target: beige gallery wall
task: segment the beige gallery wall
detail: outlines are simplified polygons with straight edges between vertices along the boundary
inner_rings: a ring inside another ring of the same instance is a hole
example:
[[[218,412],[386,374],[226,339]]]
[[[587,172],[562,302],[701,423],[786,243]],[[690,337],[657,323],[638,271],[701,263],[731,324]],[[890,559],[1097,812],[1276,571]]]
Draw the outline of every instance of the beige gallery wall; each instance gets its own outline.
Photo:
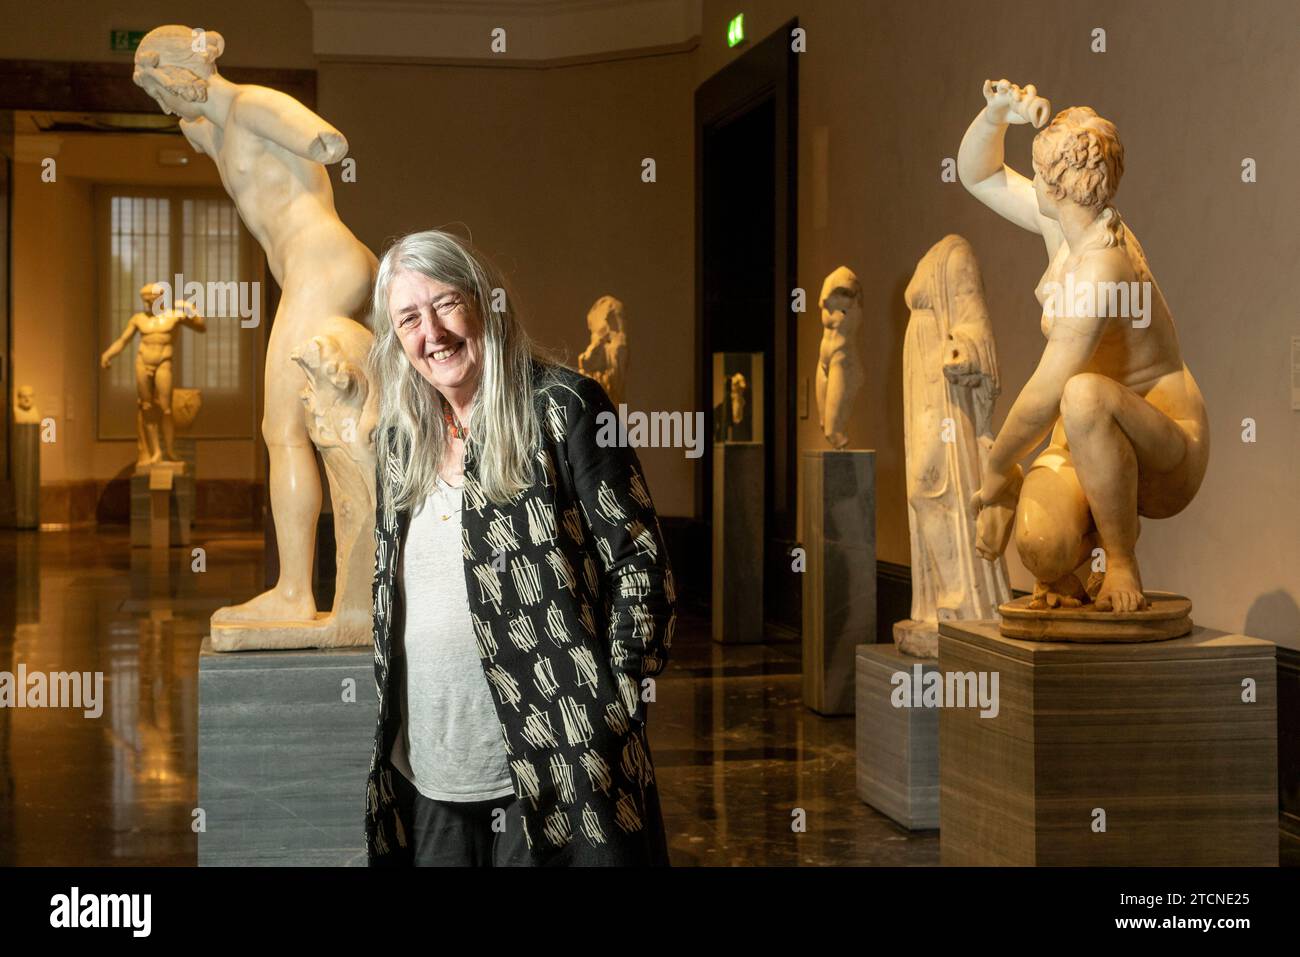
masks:
[[[1300,204],[1294,158],[1300,148],[1294,108],[1300,85],[1294,38],[1300,34],[1300,7],[1289,0],[1151,0],[1138,4],[1108,0],[1085,4],[1016,0],[993,5],[932,0],[806,3],[759,0],[738,5],[706,0],[696,81],[709,77],[735,56],[723,43],[727,20],[743,7],[749,37],[762,38],[796,15],[808,36],[799,67],[799,280],[810,291],[840,263],[856,269],[865,289],[867,382],[850,430],[852,446],[878,449],[878,555],[887,561],[909,562],[902,450],[901,349],[907,316],[901,296],[916,262],[930,245],[951,231],[969,238],[981,263],[998,346],[1004,388],[997,424],[1042,351],[1035,286],[1047,264],[1041,239],[1004,222],[940,174],[942,159],[955,156],[964,130],[984,104],[980,88],[985,77],[1035,83],[1055,108],[1088,104],[1116,123],[1126,148],[1126,173],[1115,203],[1141,241],[1178,325],[1184,355],[1204,393],[1211,417],[1212,459],[1200,495],[1182,515],[1144,524],[1139,549],[1146,586],[1189,594],[1199,623],[1300,646],[1300,412],[1290,411],[1289,339],[1300,332],[1294,292],[1300,249],[1294,215]],[[800,370],[813,370],[820,329],[811,312],[800,331]],[[1029,174],[1030,134],[1021,127],[1008,136],[1008,163]],[[825,171],[814,169],[812,140],[821,127],[829,145]],[[819,446],[815,417],[800,423],[802,447]],[[1258,183],[1243,184],[1240,165],[1246,156],[1258,162]],[[813,202],[821,189],[828,204],[825,225],[814,223]],[[1027,588],[1031,579],[1012,555],[1013,586]],[[1258,442],[1242,443],[1242,419],[1256,421]],[[1090,52],[1095,27],[1106,29],[1106,53]]]
[[[587,341],[586,312],[600,295],[613,294],[625,302],[631,347],[626,402],[631,409],[688,411],[694,407],[692,68],[690,54],[680,53],[553,68],[407,65],[323,61],[319,67],[319,111],[347,135],[356,166],[356,183],[335,182],[339,213],[365,243],[380,252],[394,237],[413,230],[456,224],[505,269],[532,336],[573,364]],[[665,515],[692,514],[694,473],[701,459],[687,459],[681,449],[639,449],[657,508]],[[656,182],[642,181],[642,159],[654,158]]]

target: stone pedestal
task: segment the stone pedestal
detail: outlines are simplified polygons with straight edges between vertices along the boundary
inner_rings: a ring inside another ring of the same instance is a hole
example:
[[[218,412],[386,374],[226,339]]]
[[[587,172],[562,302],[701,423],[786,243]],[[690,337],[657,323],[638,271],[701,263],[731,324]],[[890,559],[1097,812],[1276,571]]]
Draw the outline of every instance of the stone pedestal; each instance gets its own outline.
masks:
[[[979,708],[945,707],[940,710],[941,863],[945,865],[1276,866],[1278,862],[1277,691],[1275,648],[1271,642],[1197,627],[1185,638],[1132,644],[1023,641],[1001,636],[995,623],[941,622],[938,669],[948,678],[957,673],[998,674],[997,716],[981,718]]]
[[[40,522],[40,425],[36,423],[13,423],[13,470],[15,513],[15,527],[19,529],[38,529]]]
[[[937,662],[905,655],[890,644],[863,644],[856,648],[856,783],[858,796],[866,803],[910,830],[939,828],[939,710],[920,707],[897,707],[895,691],[902,679],[911,684],[918,665],[924,674],[937,671]]]
[[[756,442],[723,442],[714,444],[712,518],[712,636],[715,641],[729,643],[757,643],[763,640],[764,470],[764,444]]]
[[[190,545],[195,502],[194,474],[188,466],[183,471],[179,468],[171,470],[172,485],[167,512],[168,542],[172,547]],[[153,509],[150,476],[157,469],[141,471],[133,474],[130,481],[130,534],[132,547],[150,547],[152,539],[151,526]]]
[[[198,835],[198,865],[365,866],[366,860],[363,828],[367,775],[373,746],[377,707],[372,649],[212,653],[205,639],[199,660],[199,805],[206,813],[206,831]]]
[[[854,650],[859,644],[874,641],[876,632],[875,451],[863,450],[815,450],[802,452],[800,481],[803,505],[802,536],[807,561],[803,581],[803,698],[805,705],[822,714],[852,714],[854,709]]]

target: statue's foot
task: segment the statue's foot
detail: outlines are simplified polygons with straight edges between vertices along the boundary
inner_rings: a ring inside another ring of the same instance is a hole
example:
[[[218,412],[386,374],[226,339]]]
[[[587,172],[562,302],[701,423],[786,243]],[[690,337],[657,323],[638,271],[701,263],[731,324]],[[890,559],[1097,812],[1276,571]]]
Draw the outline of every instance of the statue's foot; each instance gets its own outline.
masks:
[[[1079,607],[1088,601],[1088,595],[1073,572],[1053,582],[1036,582],[1029,608],[1038,610],[1052,608],[1074,608]]]
[[[316,608],[313,596],[290,598],[274,587],[242,604],[220,608],[212,616],[212,623],[256,621],[315,621]]]
[[[1112,611],[1118,613],[1129,613],[1142,610],[1149,606],[1144,594],[1136,563],[1111,558],[1108,562],[1103,582],[1095,598],[1095,607],[1100,611]]]

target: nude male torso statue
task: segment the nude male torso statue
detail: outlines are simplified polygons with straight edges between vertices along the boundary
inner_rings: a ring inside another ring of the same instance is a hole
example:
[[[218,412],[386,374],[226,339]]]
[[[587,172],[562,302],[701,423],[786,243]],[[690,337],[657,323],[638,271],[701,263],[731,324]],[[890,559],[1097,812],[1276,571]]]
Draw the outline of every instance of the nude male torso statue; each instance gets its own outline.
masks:
[[[135,80],[166,112],[179,114],[183,133],[195,148],[211,157],[247,228],[262,246],[282,294],[270,334],[265,367],[265,399],[262,432],[270,455],[270,495],[280,561],[280,577],[275,587],[245,603],[218,611],[212,621],[312,621],[317,614],[311,586],[316,524],[322,501],[322,490],[313,447],[299,399],[307,379],[290,354],[317,335],[340,330],[365,316],[377,266],[375,255],[339,220],[325,164],[341,161],[347,153],[347,141],[340,132],[292,97],[262,86],[233,84],[217,73],[213,63],[225,45],[219,34],[170,25],[150,32],[137,50]]]

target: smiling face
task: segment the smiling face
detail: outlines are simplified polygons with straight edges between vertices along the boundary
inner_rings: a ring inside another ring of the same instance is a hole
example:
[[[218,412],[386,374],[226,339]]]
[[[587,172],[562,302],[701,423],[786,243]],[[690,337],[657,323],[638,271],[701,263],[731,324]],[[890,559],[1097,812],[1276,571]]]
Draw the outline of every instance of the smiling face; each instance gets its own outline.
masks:
[[[481,374],[484,351],[483,326],[473,301],[454,286],[434,280],[416,271],[403,270],[395,276],[390,287],[388,307],[389,316],[407,358],[415,370],[436,389],[455,404],[467,404],[476,389]]]

